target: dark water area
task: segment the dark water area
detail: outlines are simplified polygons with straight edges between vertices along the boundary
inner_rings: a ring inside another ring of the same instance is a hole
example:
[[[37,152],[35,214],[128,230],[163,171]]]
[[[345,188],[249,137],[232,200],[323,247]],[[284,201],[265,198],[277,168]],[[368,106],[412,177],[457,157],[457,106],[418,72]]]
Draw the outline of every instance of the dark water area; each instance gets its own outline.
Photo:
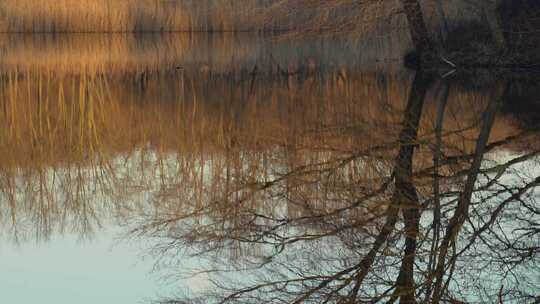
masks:
[[[539,75],[485,71],[443,71],[427,75],[405,69],[390,40],[364,42],[342,37],[279,37],[236,34],[126,35],[85,35],[5,35],[0,40],[0,156],[0,298],[10,303],[142,303],[370,303],[374,302],[425,303],[534,303],[540,299],[540,192]]]

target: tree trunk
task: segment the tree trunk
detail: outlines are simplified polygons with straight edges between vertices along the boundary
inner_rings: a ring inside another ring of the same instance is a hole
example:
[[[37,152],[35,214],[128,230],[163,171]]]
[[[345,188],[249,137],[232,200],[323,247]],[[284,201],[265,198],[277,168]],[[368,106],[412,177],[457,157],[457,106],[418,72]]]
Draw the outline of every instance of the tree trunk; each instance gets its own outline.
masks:
[[[442,2],[442,0],[435,0],[435,7],[437,14],[437,15],[440,20],[441,24],[441,39],[443,43],[446,42],[447,38],[448,38],[449,28],[448,23]]]
[[[442,154],[443,129],[445,112],[448,102],[450,87],[448,83],[444,83],[443,86],[442,93],[438,102],[437,109],[435,133],[436,140],[433,152],[433,221],[432,225],[433,233],[433,238],[431,246],[427,270],[431,273],[435,272],[437,254],[437,250],[439,247],[441,223],[441,206],[440,183],[440,171]],[[428,275],[426,286],[427,289],[426,293],[427,297],[425,303],[429,302],[429,298],[432,292],[432,284],[433,278]]]
[[[404,114],[403,127],[399,136],[399,151],[395,161],[394,169],[395,187],[389,206],[386,212],[386,221],[370,250],[359,263],[360,267],[355,279],[355,284],[350,294],[350,304],[357,303],[357,296],[364,279],[370,271],[378,253],[394,229],[399,217],[399,211],[403,212],[406,229],[406,243],[400,271],[396,283],[396,292],[393,296],[395,302],[400,297],[400,303],[407,304],[416,304],[415,296],[414,265],[416,257],[416,251],[421,207],[419,202],[418,195],[413,183],[413,159],[418,137],[418,131],[426,93],[431,79],[420,70],[415,76]]]
[[[405,229],[405,248],[400,270],[396,283],[396,292],[394,297],[399,297],[402,304],[413,304],[417,303],[415,297],[414,267],[415,263],[419,229],[419,225],[421,214],[421,206],[417,192],[413,182],[413,159],[418,133],[419,125],[424,106],[424,102],[429,82],[429,78],[421,71],[416,74],[409,96],[407,107],[405,111],[404,128],[400,135],[400,148],[395,167],[395,195],[401,203],[401,209],[403,214]]]
[[[418,0],[401,0],[402,5],[408,22],[409,30],[416,52],[420,59],[420,62],[422,62],[422,57],[431,51],[433,45],[431,40],[429,34],[424,17],[420,4]]]
[[[484,21],[488,26],[490,30],[495,43],[499,48],[503,50],[507,48],[508,42],[505,35],[504,27],[504,23],[502,15],[498,12],[497,8],[501,5],[501,0],[488,0],[484,1],[481,1]]]
[[[446,284],[443,283],[445,274],[445,270],[449,263],[452,264],[456,262],[457,256],[453,256],[449,260],[447,256],[451,247],[453,247],[464,224],[468,218],[470,206],[476,183],[481,166],[496,116],[503,99],[508,90],[506,87],[503,93],[499,88],[495,90],[494,96],[485,110],[481,129],[476,141],[476,146],[473,161],[470,167],[463,190],[459,197],[458,203],[452,217],[447,225],[446,231],[439,250],[437,265],[433,274],[435,279],[434,291],[431,303],[437,304],[440,303]]]

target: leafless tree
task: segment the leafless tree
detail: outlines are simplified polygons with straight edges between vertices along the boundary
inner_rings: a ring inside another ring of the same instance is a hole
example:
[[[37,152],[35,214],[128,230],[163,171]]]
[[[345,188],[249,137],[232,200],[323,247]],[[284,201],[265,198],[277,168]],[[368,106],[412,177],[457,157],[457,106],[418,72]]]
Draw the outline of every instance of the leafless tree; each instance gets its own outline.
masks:
[[[524,269],[534,267],[538,261],[538,209],[535,205],[539,176],[534,173],[539,151],[532,148],[503,160],[496,156],[501,149],[511,149],[518,141],[531,140],[529,132],[523,131],[495,140],[490,140],[502,103],[511,98],[507,85],[497,85],[481,115],[457,128],[451,128],[447,101],[452,87],[444,81],[434,120],[435,129],[427,128],[421,122],[431,119],[426,110],[425,99],[433,79],[419,72],[412,83],[396,140],[317,161],[295,166],[300,152],[292,146],[284,150],[286,159],[283,169],[259,175],[240,170],[238,175],[227,173],[225,180],[227,191],[215,193],[212,201],[178,211],[151,215],[133,232],[136,236],[157,238],[163,240],[154,252],[164,260],[175,260],[180,251],[204,261],[193,274],[209,276],[214,287],[203,292],[163,301],[167,303],[369,303],[375,302],[404,303],[458,303],[486,299],[516,300],[533,299],[538,288]],[[495,288],[483,281],[488,274],[501,279],[504,284]],[[518,168],[529,168],[531,174],[521,175]],[[181,261],[166,265],[183,267]]]

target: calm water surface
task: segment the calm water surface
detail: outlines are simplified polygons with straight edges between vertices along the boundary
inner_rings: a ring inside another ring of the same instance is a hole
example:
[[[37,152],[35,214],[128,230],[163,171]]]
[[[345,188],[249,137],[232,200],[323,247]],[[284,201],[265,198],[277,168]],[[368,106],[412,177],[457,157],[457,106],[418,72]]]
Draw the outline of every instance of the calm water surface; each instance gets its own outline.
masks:
[[[439,296],[444,303],[477,302],[533,303],[540,294],[540,253],[539,156],[540,87],[537,76],[494,72],[416,74],[401,67],[400,54],[393,54],[390,40],[367,44],[333,37],[292,39],[244,35],[36,36],[3,36],[0,43],[0,298],[4,303],[137,303],[171,299],[173,303],[354,303],[398,300],[405,304],[409,294],[426,303]]]

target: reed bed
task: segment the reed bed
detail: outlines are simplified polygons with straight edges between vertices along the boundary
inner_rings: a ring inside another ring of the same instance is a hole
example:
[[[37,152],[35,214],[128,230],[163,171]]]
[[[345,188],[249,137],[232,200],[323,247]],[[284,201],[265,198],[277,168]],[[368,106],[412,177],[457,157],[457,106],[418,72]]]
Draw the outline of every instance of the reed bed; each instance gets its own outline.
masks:
[[[0,32],[50,33],[69,32],[148,32],[187,31],[191,32],[262,31],[293,32],[304,31],[354,32],[361,35],[368,34],[382,35],[390,31],[402,31],[406,27],[403,17],[400,13],[400,4],[398,0],[378,1],[333,0],[329,1],[295,0],[115,0],[4,0],[0,5]],[[444,2],[449,20],[461,20],[469,18],[478,18],[475,5],[465,0],[450,0]],[[433,8],[433,1],[426,0],[422,3],[434,29],[438,26]]]
[[[20,0],[18,1],[3,1],[0,5],[0,11],[4,16],[1,30],[5,32],[144,32],[183,31],[282,31],[291,29],[295,26],[293,21],[303,14],[296,13],[292,16],[281,17],[277,15],[273,16],[272,21],[266,22],[266,11],[272,8],[278,1],[268,0],[182,0],[178,1],[160,0],[92,0],[88,1],[68,0],[51,1],[47,0]]]
[[[6,32],[123,32],[146,31],[181,31],[232,30],[249,30],[256,26],[245,21],[247,14],[256,9],[261,1],[253,0],[227,0],[214,4],[209,1],[200,0],[194,1],[130,0],[117,1],[113,0],[92,0],[88,1],[68,0],[51,1],[47,0],[25,0],[21,1],[3,1],[0,8],[5,17],[2,29]]]

